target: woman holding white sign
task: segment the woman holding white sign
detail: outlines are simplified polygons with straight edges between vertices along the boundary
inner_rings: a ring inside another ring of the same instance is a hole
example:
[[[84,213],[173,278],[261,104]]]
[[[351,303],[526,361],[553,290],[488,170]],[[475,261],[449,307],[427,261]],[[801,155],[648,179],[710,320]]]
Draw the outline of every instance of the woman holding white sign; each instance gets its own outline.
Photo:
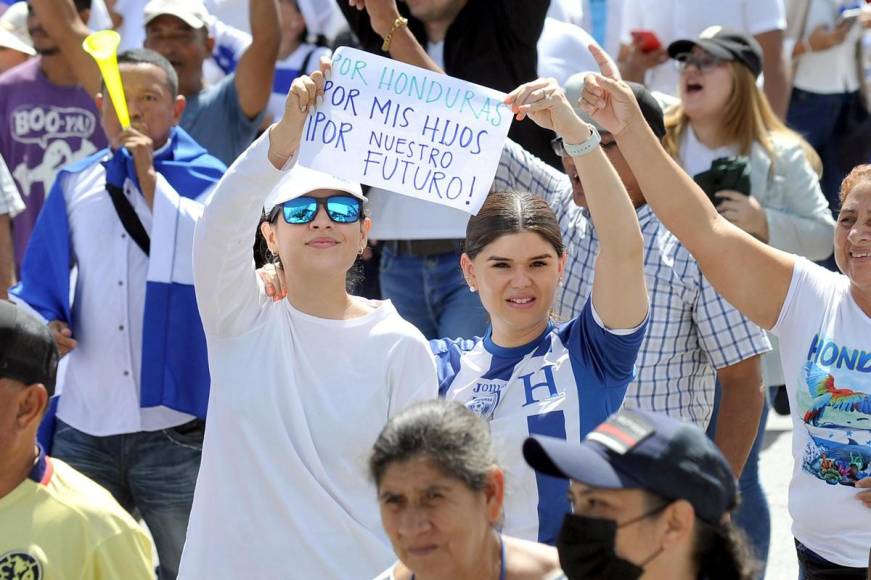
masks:
[[[212,387],[202,460],[179,578],[369,578],[395,560],[381,526],[374,487],[368,479],[366,462],[370,447],[386,421],[413,402],[437,397],[436,375],[428,344],[419,331],[400,318],[390,302],[369,301],[346,293],[346,274],[366,244],[371,221],[365,216],[360,186],[294,164],[307,114],[323,91],[326,62],[320,71],[295,79],[287,98],[283,118],[245,151],[224,175],[198,225],[194,243],[194,276],[198,303],[208,343]],[[287,301],[268,300],[254,270],[250,240],[264,210],[269,219],[260,227],[269,248],[284,264]]]
[[[553,544],[565,513],[569,511],[566,482],[536,474],[525,462],[521,453],[522,442],[531,434],[551,435],[577,441],[619,408],[634,371],[634,363],[646,326],[648,303],[642,266],[643,242],[635,211],[620,179],[599,145],[597,131],[577,117],[561,89],[544,79],[525,84],[508,95],[506,102],[519,117],[527,116],[562,137],[574,159],[585,190],[591,192],[588,206],[601,241],[592,296],[578,317],[559,326],[550,317],[556,289],[563,275],[567,257],[556,217],[545,201],[531,193],[492,193],[477,214],[470,219],[461,264],[470,288],[479,293],[492,323],[484,338],[431,341],[439,373],[440,395],[458,401],[489,421],[494,440],[499,442],[498,459],[507,474],[503,534]],[[282,297],[281,276],[270,277],[266,292]],[[414,569],[427,566],[422,562],[406,562]]]

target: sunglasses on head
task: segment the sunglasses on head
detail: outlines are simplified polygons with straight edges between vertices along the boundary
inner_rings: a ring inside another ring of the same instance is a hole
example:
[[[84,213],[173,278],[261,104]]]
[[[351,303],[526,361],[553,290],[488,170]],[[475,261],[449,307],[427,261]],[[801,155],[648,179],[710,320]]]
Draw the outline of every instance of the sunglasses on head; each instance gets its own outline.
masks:
[[[284,221],[289,224],[298,225],[308,224],[314,220],[320,207],[324,207],[329,218],[333,223],[348,224],[359,221],[362,211],[362,203],[360,199],[349,195],[335,195],[325,198],[317,198],[310,196],[302,196],[285,202],[276,207],[270,212],[269,221],[273,221],[279,212],[283,213]]]

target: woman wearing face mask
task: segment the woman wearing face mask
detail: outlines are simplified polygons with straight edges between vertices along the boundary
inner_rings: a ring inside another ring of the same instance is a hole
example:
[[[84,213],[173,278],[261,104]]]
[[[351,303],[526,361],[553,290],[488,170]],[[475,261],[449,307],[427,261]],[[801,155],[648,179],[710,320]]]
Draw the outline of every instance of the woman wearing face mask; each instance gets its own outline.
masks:
[[[524,443],[523,452],[528,464],[542,474],[570,480],[570,492],[573,514],[566,515],[557,541],[560,563],[569,579],[628,580],[751,580],[754,568],[740,534],[728,518],[737,501],[736,483],[729,464],[714,444],[695,426],[663,415],[637,410],[623,410],[598,427],[578,443],[547,437],[533,436]]]
[[[578,169],[601,248],[595,263],[596,274],[592,295],[578,317],[561,325],[550,320],[555,291],[564,273],[566,255],[558,222],[546,202],[533,194],[492,194],[468,224],[461,266],[471,289],[478,292],[492,323],[484,338],[433,341],[442,397],[461,402],[488,421],[494,437],[500,443],[498,459],[506,471],[507,490],[503,531],[508,535],[552,544],[567,506],[564,484],[539,477],[524,464],[519,449],[529,434],[548,434],[576,441],[621,405],[646,325],[648,302],[642,265],[643,243],[634,208],[617,174],[597,142],[598,135],[576,115],[562,91],[551,88],[545,81],[532,81],[511,92],[506,101],[520,118],[526,116],[562,137]]]
[[[437,397],[435,370],[427,341],[386,302],[370,301],[346,293],[345,276],[366,244],[370,221],[364,214],[361,186],[293,165],[307,112],[323,94],[324,74],[320,71],[293,81],[282,119],[235,161],[218,186],[197,227],[194,245],[194,273],[197,301],[207,338],[212,386],[202,461],[180,571],[180,578],[371,578],[394,559],[381,527],[364,463],[370,447],[384,423],[411,403]],[[276,303],[267,298],[255,274],[250,241],[264,208],[269,219],[260,226],[269,248],[283,263],[287,299]]]
[[[556,551],[551,547],[502,535],[497,530],[502,512],[505,488],[505,475],[499,467],[487,423],[457,402],[433,401],[416,404],[395,417],[387,424],[375,443],[369,463],[371,477],[375,482],[382,523],[400,560],[380,576],[377,580],[463,580],[556,579],[565,578],[560,571]]]

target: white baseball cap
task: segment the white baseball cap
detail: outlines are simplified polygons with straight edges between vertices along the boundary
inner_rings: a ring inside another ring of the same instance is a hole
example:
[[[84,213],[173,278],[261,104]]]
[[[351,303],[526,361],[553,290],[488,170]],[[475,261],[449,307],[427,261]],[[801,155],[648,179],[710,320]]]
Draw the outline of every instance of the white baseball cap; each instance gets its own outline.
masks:
[[[0,46],[8,48],[33,56],[37,53],[33,48],[31,39],[28,32],[26,23],[28,10],[26,2],[17,2],[9,7],[0,17]]]
[[[165,15],[171,15],[178,18],[194,29],[200,29],[208,25],[210,18],[208,11],[203,3],[199,0],[150,0],[144,8],[144,24],[146,25],[158,16]]]
[[[360,184],[305,167],[297,164],[287,173],[269,195],[264,205],[265,214],[269,214],[274,207],[283,203],[300,197],[314,191],[324,189],[345,192],[364,202],[369,201],[363,194]]]

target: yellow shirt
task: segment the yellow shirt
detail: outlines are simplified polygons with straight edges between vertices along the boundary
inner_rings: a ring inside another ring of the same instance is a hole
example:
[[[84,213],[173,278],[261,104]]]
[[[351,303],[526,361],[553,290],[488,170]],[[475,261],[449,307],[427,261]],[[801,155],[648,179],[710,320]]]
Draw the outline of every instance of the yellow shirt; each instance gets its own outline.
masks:
[[[18,580],[53,580],[154,579],[152,544],[145,532],[105,489],[61,461],[41,455],[30,476],[0,500],[0,577]]]

